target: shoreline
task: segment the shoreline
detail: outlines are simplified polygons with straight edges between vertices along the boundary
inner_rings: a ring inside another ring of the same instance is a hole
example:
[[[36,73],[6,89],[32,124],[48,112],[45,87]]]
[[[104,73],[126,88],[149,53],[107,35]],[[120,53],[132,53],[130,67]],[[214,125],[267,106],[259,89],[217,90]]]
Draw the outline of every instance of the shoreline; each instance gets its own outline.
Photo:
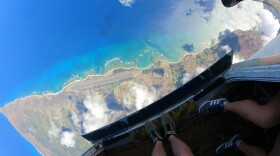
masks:
[[[164,62],[169,64],[170,65],[179,63],[183,61],[184,62],[189,57],[195,56],[204,55],[204,53],[207,53],[208,49],[210,49],[216,46],[218,44],[214,44],[206,48],[202,51],[201,52],[185,53],[182,58],[181,58],[177,61],[169,61],[162,59],[158,59],[152,63],[147,67],[143,68],[135,67],[127,67],[129,68],[123,67],[118,67],[110,69],[103,74],[89,74],[84,78],[79,78],[68,83],[62,89],[57,92],[49,93],[44,93],[40,95],[29,95],[24,97],[18,98],[7,104],[3,107],[0,107],[0,112],[6,109],[5,108],[5,107],[14,106],[16,106],[16,102],[18,101],[15,100],[24,100],[25,98],[34,97],[54,96],[59,94],[66,90],[67,92],[67,88],[72,85],[76,83],[77,83],[89,80],[89,79],[97,77],[104,77],[108,76],[113,75],[113,71],[117,69],[131,70],[140,70],[151,69],[151,67],[155,65],[155,67],[158,62]],[[37,151],[42,154],[30,141],[32,141],[32,139],[30,140],[28,140]],[[39,147],[40,149],[40,146],[36,146]],[[15,105],[13,105],[14,103]],[[35,143],[36,145],[36,142]]]
[[[40,95],[28,95],[23,97],[17,98],[14,100],[6,104],[2,107],[0,107],[0,113],[1,113],[6,117],[3,111],[5,108],[10,106],[11,105],[15,104],[15,101],[27,98],[36,97],[50,96],[54,96],[59,94],[63,92],[66,88],[76,83],[77,83],[88,80],[89,78],[98,77],[100,76],[103,77],[109,74],[115,70],[117,69],[132,70],[130,69],[139,70],[143,70],[151,68],[155,63],[159,61],[171,64],[175,64],[180,62],[187,56],[195,55],[199,55],[201,52],[199,53],[189,53],[185,54],[182,58],[175,62],[164,60],[160,59],[155,62],[151,64],[147,67],[146,68],[132,67],[127,67],[129,68],[123,67],[119,67],[113,68],[109,70],[104,74],[90,74],[83,78],[76,80],[73,81],[64,86],[60,91],[52,93],[43,93]],[[19,134],[26,140],[31,144],[40,155],[43,155],[41,151],[31,142],[32,139],[30,140],[25,137],[26,136]],[[15,126],[9,121],[13,126],[15,129]],[[15,130],[19,132],[17,129]],[[7,117],[6,119],[8,120]]]
[[[26,139],[28,143],[30,143],[36,150],[39,154],[43,156],[43,154],[40,150],[39,152],[39,148],[38,150],[35,145],[30,141],[27,139]]]
[[[115,70],[119,69],[130,70],[132,69],[137,70],[143,70],[151,68],[155,63],[159,61],[161,62],[165,62],[170,64],[174,64],[178,63],[183,60],[186,56],[193,55],[197,55],[200,53],[196,53],[194,54],[185,54],[182,58],[175,62],[169,61],[164,60],[160,59],[155,62],[154,62],[147,67],[146,68],[132,67],[127,67],[129,68],[123,67],[119,67],[113,68],[107,71],[106,73],[102,74],[88,74],[85,78],[77,79],[71,82],[70,82],[66,85],[59,91],[58,92],[42,93],[41,95],[39,94],[29,95],[17,98],[1,107],[0,108],[0,113],[2,113],[5,117],[13,126],[15,129],[15,126],[8,120],[3,111],[5,108],[10,106],[11,105],[15,104],[15,101],[27,98],[36,97],[51,96],[55,96],[63,92],[65,89],[74,84],[77,83],[88,80],[89,78],[100,77],[100,76],[103,77],[109,74]],[[27,142],[31,144],[40,155],[43,155],[41,151],[31,142],[32,138],[31,140],[28,139],[23,135],[19,133]],[[19,132],[17,129],[15,130],[18,132]]]
[[[32,94],[20,97],[8,102],[1,107],[0,108],[0,113],[2,113],[2,109],[3,109],[11,104],[15,103],[14,102],[14,101],[31,97],[37,97],[50,96],[54,96],[59,94],[63,92],[65,89],[73,84],[88,80],[90,78],[97,77],[101,76],[102,77],[106,76],[107,74],[114,71],[115,70],[120,69],[129,70],[133,69],[138,70],[143,70],[151,68],[155,63],[159,61],[171,64],[175,64],[181,62],[186,56],[193,55],[197,55],[201,53],[202,52],[196,52],[192,53],[188,53],[186,54],[181,58],[177,61],[173,62],[174,61],[169,61],[161,59],[157,60],[157,61],[152,63],[147,67],[143,68],[137,67],[118,67],[110,69],[103,74],[89,74],[84,78],[75,79],[64,86],[59,91],[55,92],[50,92],[38,94]],[[109,60],[104,64],[117,60],[123,61],[117,57],[110,60]],[[68,80],[70,80],[74,77],[72,77]]]

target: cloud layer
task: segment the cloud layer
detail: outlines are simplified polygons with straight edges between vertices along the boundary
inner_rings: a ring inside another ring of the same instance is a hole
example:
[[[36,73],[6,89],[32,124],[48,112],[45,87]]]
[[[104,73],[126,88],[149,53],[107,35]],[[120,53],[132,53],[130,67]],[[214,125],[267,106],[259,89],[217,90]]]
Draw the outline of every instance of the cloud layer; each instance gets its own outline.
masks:
[[[57,138],[60,134],[61,132],[61,128],[59,128],[56,124],[51,121],[51,127],[48,132],[48,135],[51,139],[53,137]]]
[[[109,114],[107,115],[105,114],[109,113],[109,110],[103,99],[101,99],[101,97],[96,94],[92,96],[87,96],[84,102],[84,106],[86,107],[88,111],[84,114],[83,115],[83,127],[85,128],[86,132],[88,132],[93,129],[103,126],[104,122],[108,122],[108,118],[106,116],[110,115]],[[95,123],[96,124],[91,124],[91,123]]]
[[[64,131],[66,132],[62,132],[60,142],[61,144],[66,146],[69,147],[73,148],[75,146],[75,142],[74,139],[75,135],[74,132]]]
[[[157,100],[158,94],[159,94],[155,88],[149,88],[145,86],[130,82],[129,85],[130,90],[129,91],[127,95],[123,99],[123,106],[131,111],[135,111],[140,109],[150,104],[156,100]]]
[[[87,133],[102,127],[111,123],[146,106],[158,99],[159,93],[155,88],[149,88],[143,85],[137,84],[138,83],[128,82],[128,88],[126,96],[122,97],[122,103],[120,104],[122,109],[113,110],[108,108],[108,103],[105,102],[105,98],[95,93],[87,95],[82,104],[85,109],[79,113],[72,112],[70,119],[78,132],[83,133]]]
[[[237,54],[234,54],[233,57],[232,63],[235,64],[241,62],[245,60],[244,58]]]
[[[204,71],[205,71],[205,68],[203,67],[197,67],[195,73],[192,74],[188,73],[183,74],[183,78],[179,81],[183,84],[184,84],[188,82],[195,77]]]
[[[124,6],[128,7],[132,7],[132,4],[136,1],[132,0],[119,0],[120,3]]]
[[[194,75],[189,73],[185,73],[184,75],[183,73],[183,78],[179,81],[183,84],[184,84],[191,80],[194,76]]]
[[[86,111],[81,114],[77,115],[78,114],[73,113],[72,117],[73,123],[76,127],[77,128],[86,133],[92,131],[108,124],[125,115],[124,114],[124,113],[120,111],[114,111],[109,109],[107,104],[104,99],[104,98],[97,94],[92,94],[94,95],[87,95],[83,103],[83,104],[86,109]],[[83,123],[81,124],[78,123]]]
[[[59,125],[56,125],[52,120],[51,122],[51,127],[48,132],[48,135],[50,139],[55,138],[61,139],[60,140],[60,142],[61,144],[67,146],[65,147],[69,147],[73,148],[75,146],[75,142],[74,137],[75,139],[75,133],[71,131],[63,131],[63,128],[58,126]]]
[[[257,30],[261,32],[263,36],[263,39],[267,42],[271,41],[277,34],[279,30],[280,26],[279,22],[273,15],[270,11],[264,9],[262,10],[261,10],[257,13],[259,17],[260,22],[259,23],[257,26]]]

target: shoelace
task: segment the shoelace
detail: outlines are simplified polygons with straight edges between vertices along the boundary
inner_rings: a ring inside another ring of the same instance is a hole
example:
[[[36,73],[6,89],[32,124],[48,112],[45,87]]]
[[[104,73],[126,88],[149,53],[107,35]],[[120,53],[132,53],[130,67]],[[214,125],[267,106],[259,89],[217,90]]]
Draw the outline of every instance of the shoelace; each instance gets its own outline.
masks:
[[[233,142],[232,140],[226,143],[225,144],[225,149],[231,148],[234,147]]]
[[[153,131],[150,132],[150,133],[153,139],[154,138],[158,138],[157,134]]]
[[[212,106],[218,104],[220,104],[218,103],[222,100],[212,100],[210,104],[210,106]]]
[[[167,123],[163,124],[165,125],[167,131],[174,131],[173,126],[171,124]]]
[[[210,112],[214,112],[220,109],[222,109],[223,105],[222,107],[221,101],[222,102],[224,101],[220,99],[216,100],[212,100],[210,103],[210,107],[208,108]],[[215,106],[219,106],[220,107],[215,107]]]

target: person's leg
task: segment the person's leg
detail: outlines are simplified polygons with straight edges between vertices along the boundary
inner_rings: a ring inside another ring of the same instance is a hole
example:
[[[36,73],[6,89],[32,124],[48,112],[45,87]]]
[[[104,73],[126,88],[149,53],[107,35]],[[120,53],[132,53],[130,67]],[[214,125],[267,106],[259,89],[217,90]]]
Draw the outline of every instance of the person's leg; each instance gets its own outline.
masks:
[[[152,152],[152,156],[166,156],[167,155],[163,145],[163,142],[160,140],[156,141],[156,142]]]
[[[193,156],[193,154],[189,146],[181,140],[175,136],[174,135],[170,135],[168,139],[169,140],[171,144],[172,150],[175,156]]]
[[[193,156],[193,154],[189,146],[177,137],[176,136],[176,127],[175,123],[172,118],[168,113],[164,113],[161,115],[161,119],[165,134],[165,137],[169,140],[171,144],[172,150],[175,156]]]
[[[151,121],[147,121],[145,124],[145,128],[148,135],[150,137],[154,144],[154,147],[152,152],[152,156],[163,156],[161,155],[165,156],[166,154],[163,144],[163,138],[160,133],[156,125]]]
[[[269,156],[279,156],[280,154],[280,133],[279,133],[276,140],[274,144],[274,146],[272,150],[269,154]]]
[[[278,92],[274,97],[268,104],[264,105],[260,105],[256,102],[252,100],[245,100],[233,102],[228,102],[228,100],[224,98],[207,101],[202,104],[198,107],[198,110],[200,114],[204,114],[215,113],[223,111],[230,111],[235,113],[247,120],[250,121],[263,128],[269,128],[274,126],[279,123],[280,123],[280,91],[278,91]]]
[[[269,128],[274,126],[280,122],[280,90],[269,103],[265,105],[260,105],[256,102],[252,100],[246,100],[233,102],[229,102],[224,105],[224,110],[233,112],[237,114],[243,118],[254,123],[255,124],[263,128]]]
[[[264,150],[258,147],[250,145],[244,142],[241,142],[238,146],[237,148],[247,156],[266,156],[267,154]]]

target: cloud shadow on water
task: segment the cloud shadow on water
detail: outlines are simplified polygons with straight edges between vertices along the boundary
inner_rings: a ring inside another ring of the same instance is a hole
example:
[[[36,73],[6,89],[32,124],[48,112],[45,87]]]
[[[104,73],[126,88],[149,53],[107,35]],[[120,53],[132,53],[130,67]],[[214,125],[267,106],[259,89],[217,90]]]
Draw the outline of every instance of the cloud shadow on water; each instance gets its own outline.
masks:
[[[193,44],[185,44],[185,46],[184,44],[182,48],[186,51],[189,52],[193,52],[194,50],[195,49]]]

